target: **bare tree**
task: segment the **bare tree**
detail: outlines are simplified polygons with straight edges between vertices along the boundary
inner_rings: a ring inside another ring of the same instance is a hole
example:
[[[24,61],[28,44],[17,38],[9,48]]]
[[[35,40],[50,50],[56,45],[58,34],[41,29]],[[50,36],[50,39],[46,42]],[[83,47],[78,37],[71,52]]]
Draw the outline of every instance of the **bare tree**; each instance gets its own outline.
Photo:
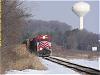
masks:
[[[2,3],[2,9],[3,7],[2,14],[2,30],[3,38],[2,36],[3,42],[2,40],[3,46],[6,46],[14,44],[19,43],[22,33],[22,30],[24,26],[25,18],[26,17],[28,17],[30,15],[26,13],[25,12],[21,7],[22,2],[21,2],[17,0],[3,0]]]

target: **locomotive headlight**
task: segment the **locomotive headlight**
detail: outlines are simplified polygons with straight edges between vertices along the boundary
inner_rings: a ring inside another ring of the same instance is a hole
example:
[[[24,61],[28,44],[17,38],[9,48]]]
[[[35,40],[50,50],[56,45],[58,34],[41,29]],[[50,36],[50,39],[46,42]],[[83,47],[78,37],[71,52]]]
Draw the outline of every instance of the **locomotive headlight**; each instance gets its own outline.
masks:
[[[43,36],[43,40],[44,39],[47,37]]]
[[[40,48],[41,51],[43,48]]]

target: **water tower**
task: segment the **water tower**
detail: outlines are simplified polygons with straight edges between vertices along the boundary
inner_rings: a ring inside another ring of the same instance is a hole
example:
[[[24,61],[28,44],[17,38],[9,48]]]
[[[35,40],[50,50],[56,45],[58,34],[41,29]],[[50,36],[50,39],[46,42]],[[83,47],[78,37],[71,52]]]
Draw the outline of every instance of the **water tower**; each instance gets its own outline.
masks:
[[[80,17],[80,30],[83,30],[83,18],[90,10],[90,5],[88,3],[84,2],[80,1],[82,2],[75,3],[73,7],[72,8],[73,12]]]

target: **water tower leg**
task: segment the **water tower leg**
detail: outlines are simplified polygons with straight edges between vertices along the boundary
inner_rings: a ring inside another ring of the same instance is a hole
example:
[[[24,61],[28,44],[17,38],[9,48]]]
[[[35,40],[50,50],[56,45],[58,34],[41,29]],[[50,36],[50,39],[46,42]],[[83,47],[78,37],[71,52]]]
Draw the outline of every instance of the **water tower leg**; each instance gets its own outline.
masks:
[[[80,17],[80,30],[83,30],[83,17]]]

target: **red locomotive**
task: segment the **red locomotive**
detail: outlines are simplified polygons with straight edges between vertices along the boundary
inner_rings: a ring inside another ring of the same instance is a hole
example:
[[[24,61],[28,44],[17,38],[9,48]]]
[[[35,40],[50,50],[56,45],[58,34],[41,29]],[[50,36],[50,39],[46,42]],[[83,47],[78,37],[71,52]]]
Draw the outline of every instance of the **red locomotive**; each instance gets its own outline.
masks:
[[[46,57],[51,55],[51,37],[48,35],[38,35],[38,36],[34,38],[29,41],[29,48],[31,52],[35,52],[38,56],[42,57]]]

